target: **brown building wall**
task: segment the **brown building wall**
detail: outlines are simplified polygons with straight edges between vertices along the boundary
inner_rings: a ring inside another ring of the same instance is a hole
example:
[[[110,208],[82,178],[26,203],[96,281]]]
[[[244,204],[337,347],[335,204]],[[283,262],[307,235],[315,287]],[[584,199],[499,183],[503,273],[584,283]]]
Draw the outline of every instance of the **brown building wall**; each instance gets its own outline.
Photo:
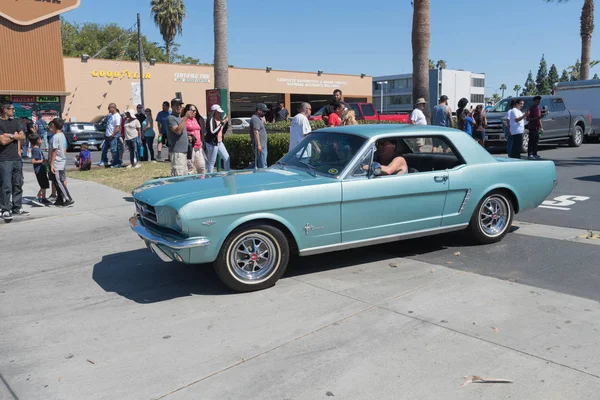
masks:
[[[108,104],[114,102],[121,111],[130,107],[135,108],[131,84],[139,82],[139,63],[130,61],[101,60],[95,59],[84,63],[78,58],[64,58],[65,74],[67,90],[71,93],[66,99],[63,114],[64,119],[74,118],[79,121],[88,120],[96,116],[106,114]],[[372,94],[372,77],[368,76],[363,77],[347,75],[325,74],[319,76],[315,73],[287,71],[269,71],[255,69],[231,68],[229,74],[231,92],[282,94],[282,98],[288,99],[290,94],[324,95],[330,96],[335,88],[340,88],[346,97],[357,97],[370,99]],[[181,92],[185,103],[194,103],[206,115],[205,92],[214,87],[213,67],[167,64],[158,64],[154,66],[144,63],[144,75],[150,74],[144,82],[145,105],[153,110],[154,114],[160,110],[162,101],[170,101],[177,92]]]
[[[0,17],[0,36],[2,40],[2,66],[0,70],[0,94],[9,95],[21,95],[25,94],[44,95],[62,95],[66,90],[60,26],[60,17],[56,16],[29,26],[18,25]]]

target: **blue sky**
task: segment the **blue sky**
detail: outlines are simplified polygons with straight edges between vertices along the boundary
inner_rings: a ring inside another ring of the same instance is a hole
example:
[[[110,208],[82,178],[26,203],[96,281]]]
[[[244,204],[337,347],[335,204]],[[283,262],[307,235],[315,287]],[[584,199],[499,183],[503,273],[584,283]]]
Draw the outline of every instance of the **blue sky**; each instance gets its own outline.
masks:
[[[346,0],[342,2],[326,2],[315,0],[294,1],[290,0],[266,1],[229,0],[229,63],[238,67],[259,68],[270,66],[274,69],[356,74],[365,73],[372,76],[412,72],[411,37],[412,11],[409,0]],[[466,0],[432,0],[430,59],[445,59],[448,67],[486,73],[486,95],[491,95],[504,82],[511,91],[515,84],[523,85],[530,68],[535,76],[543,52],[549,65],[555,63],[560,73],[580,57],[579,18],[583,0],[574,0],[561,4],[546,4],[544,0],[505,0],[501,2]],[[143,33],[153,41],[163,41],[151,18],[148,0],[84,0],[79,8],[64,15],[69,21],[105,23],[114,22],[127,28],[135,23],[136,13],[141,13]],[[183,35],[175,39],[181,46],[181,53],[198,58],[205,62],[213,62],[212,0],[186,0],[187,16],[184,22]],[[600,35],[592,38],[592,59],[599,58]],[[599,65],[590,72],[600,72]]]

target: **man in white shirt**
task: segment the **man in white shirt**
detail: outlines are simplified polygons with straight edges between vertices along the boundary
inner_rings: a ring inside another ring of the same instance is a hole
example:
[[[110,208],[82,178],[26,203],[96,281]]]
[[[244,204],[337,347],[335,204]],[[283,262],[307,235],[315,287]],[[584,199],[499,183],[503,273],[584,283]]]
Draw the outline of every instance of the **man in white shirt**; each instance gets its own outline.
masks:
[[[528,110],[524,115],[521,110],[525,102],[521,99],[516,99],[514,106],[508,113],[508,119],[512,141],[511,149],[509,157],[514,158],[521,158],[520,155],[523,141],[524,125],[524,120],[529,114]]]
[[[419,98],[416,103],[416,106],[410,116],[410,124],[421,125],[427,125],[427,121],[425,116],[423,112],[427,103],[424,98]]]
[[[299,142],[303,140],[306,135],[311,132],[311,127],[308,118],[311,114],[311,105],[306,102],[302,102],[298,110],[300,112],[295,116],[292,119],[290,127],[290,136],[289,151],[291,151]]]
[[[100,166],[104,165],[108,168],[108,150],[110,149],[112,156],[112,161],[111,168],[120,168],[120,159],[118,149],[122,120],[117,110],[116,104],[110,103],[108,107],[109,111],[106,128],[105,139],[102,151]]]

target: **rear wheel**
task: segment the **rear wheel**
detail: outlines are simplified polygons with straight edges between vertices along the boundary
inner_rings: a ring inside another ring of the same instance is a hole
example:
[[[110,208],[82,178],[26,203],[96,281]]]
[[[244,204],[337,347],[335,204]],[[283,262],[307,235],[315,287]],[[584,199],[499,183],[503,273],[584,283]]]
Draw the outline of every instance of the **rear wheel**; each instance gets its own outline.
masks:
[[[471,218],[468,229],[476,241],[483,244],[495,243],[501,240],[506,234],[511,227],[514,212],[512,202],[503,191],[494,191],[487,194],[478,204]]]
[[[578,125],[574,127],[574,130],[572,136],[570,136],[569,141],[569,146],[572,147],[580,147],[583,142],[583,129],[579,126]]]
[[[286,270],[289,260],[289,243],[285,234],[278,229],[270,225],[260,224],[250,224],[241,227],[232,232],[223,244],[214,266],[217,274],[223,283],[234,291],[245,292],[261,290],[275,285]]]
[[[529,152],[528,151],[529,133],[523,133],[522,137],[523,139],[522,143],[521,152],[525,153]]]

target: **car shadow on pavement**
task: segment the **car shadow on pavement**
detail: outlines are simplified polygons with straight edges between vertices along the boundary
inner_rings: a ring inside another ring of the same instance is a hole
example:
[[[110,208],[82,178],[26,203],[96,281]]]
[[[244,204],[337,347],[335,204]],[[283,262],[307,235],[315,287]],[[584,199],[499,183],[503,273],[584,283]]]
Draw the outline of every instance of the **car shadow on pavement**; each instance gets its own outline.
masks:
[[[159,260],[153,253],[146,249],[137,250],[104,256],[100,262],[94,265],[92,278],[103,289],[107,292],[114,292],[130,300],[143,304],[159,302],[194,295],[220,295],[233,293],[220,282],[211,265],[188,265],[176,262],[166,263]]]
[[[599,182],[600,184],[600,174],[596,175],[584,176],[575,178],[573,179],[584,181],[595,182]]]
[[[574,166],[584,166],[588,165],[593,166],[600,166],[600,157],[578,157],[573,159],[563,160],[553,160],[556,166],[567,166],[565,167]]]
[[[292,277],[324,271],[337,269],[386,260],[392,258],[398,258],[411,257],[445,250],[456,247],[469,247],[477,245],[467,234],[460,232],[450,233],[408,240],[399,241],[378,245],[306,257],[294,257],[284,277]]]

